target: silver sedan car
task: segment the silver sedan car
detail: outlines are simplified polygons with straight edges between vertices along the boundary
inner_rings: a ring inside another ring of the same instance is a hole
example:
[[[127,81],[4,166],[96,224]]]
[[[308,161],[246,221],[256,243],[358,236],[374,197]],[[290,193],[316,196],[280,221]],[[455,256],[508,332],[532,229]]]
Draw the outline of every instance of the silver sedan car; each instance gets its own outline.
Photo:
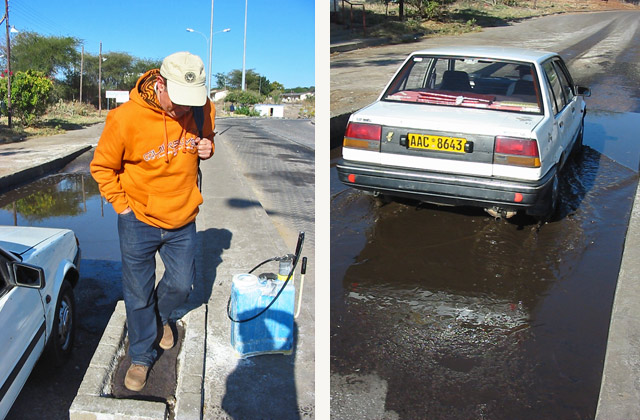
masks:
[[[510,217],[520,211],[545,220],[554,214],[558,200],[558,182],[559,172],[571,154],[581,151],[586,107],[583,96],[591,95],[589,89],[576,85],[562,58],[556,53],[504,47],[441,47],[412,53],[404,62],[376,101],[351,115],[344,138],[342,160],[337,166],[339,179],[350,187],[388,196],[403,196],[438,204],[479,206],[496,217]]]

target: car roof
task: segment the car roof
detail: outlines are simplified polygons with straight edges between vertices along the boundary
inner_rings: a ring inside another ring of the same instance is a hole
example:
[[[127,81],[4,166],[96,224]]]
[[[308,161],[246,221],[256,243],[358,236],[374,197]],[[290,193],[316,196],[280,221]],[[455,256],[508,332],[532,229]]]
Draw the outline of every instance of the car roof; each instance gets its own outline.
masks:
[[[557,53],[513,47],[479,46],[450,46],[444,47],[430,48],[413,52],[411,55],[423,55],[456,56],[480,58],[490,58],[508,60],[531,62],[541,62],[552,56],[556,56]]]

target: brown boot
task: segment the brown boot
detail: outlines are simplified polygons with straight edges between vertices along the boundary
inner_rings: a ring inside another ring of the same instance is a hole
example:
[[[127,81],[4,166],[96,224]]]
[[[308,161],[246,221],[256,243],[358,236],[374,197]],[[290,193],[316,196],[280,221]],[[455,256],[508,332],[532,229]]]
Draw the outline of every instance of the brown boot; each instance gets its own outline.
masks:
[[[159,345],[163,350],[167,350],[171,349],[174,345],[174,339],[173,332],[169,323],[163,325],[163,335]]]
[[[146,383],[147,376],[149,367],[147,366],[135,364],[131,364],[127,372],[124,380],[124,384],[127,389],[137,392],[143,389]]]

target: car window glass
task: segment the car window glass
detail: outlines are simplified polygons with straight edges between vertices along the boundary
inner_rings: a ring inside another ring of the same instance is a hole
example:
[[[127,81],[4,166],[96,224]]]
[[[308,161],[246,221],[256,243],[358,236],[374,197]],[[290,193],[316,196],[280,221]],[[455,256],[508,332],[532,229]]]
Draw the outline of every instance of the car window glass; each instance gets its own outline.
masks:
[[[443,79],[443,75],[449,68],[449,60],[441,59],[436,60],[433,68],[433,72],[430,78],[431,82],[429,87],[434,88],[441,85]]]
[[[547,83],[547,90],[546,88],[547,94],[551,99],[550,101],[551,103],[553,115],[555,115],[558,113],[558,109],[554,94],[549,85]]]
[[[566,100],[559,77],[551,61],[548,61],[543,64],[543,68],[547,77],[550,87],[552,91],[555,103],[554,114],[556,114],[562,110],[566,104]]]
[[[536,72],[532,64],[519,62],[469,57],[435,57],[425,56],[413,56],[397,74],[382,98],[387,101],[406,102],[431,105],[479,108],[512,112],[541,113],[540,89]]]
[[[412,90],[425,88],[428,84],[427,79],[428,75],[427,73],[432,61],[430,60],[419,58],[413,60],[413,64],[406,79],[406,84],[404,88],[408,90]]]
[[[567,102],[571,102],[575,95],[574,93],[572,84],[567,74],[566,73],[566,69],[561,65],[559,61],[554,61],[554,66],[559,77],[560,82],[561,86],[567,100]]]

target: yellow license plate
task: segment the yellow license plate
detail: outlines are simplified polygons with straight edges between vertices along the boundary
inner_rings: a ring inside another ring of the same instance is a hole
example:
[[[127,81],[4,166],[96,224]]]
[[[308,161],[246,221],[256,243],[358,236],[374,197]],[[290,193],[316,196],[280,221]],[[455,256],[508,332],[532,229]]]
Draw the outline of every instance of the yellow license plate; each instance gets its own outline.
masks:
[[[408,133],[408,148],[431,150],[460,153],[465,153],[465,149],[466,139],[440,136],[426,135],[412,133]]]

